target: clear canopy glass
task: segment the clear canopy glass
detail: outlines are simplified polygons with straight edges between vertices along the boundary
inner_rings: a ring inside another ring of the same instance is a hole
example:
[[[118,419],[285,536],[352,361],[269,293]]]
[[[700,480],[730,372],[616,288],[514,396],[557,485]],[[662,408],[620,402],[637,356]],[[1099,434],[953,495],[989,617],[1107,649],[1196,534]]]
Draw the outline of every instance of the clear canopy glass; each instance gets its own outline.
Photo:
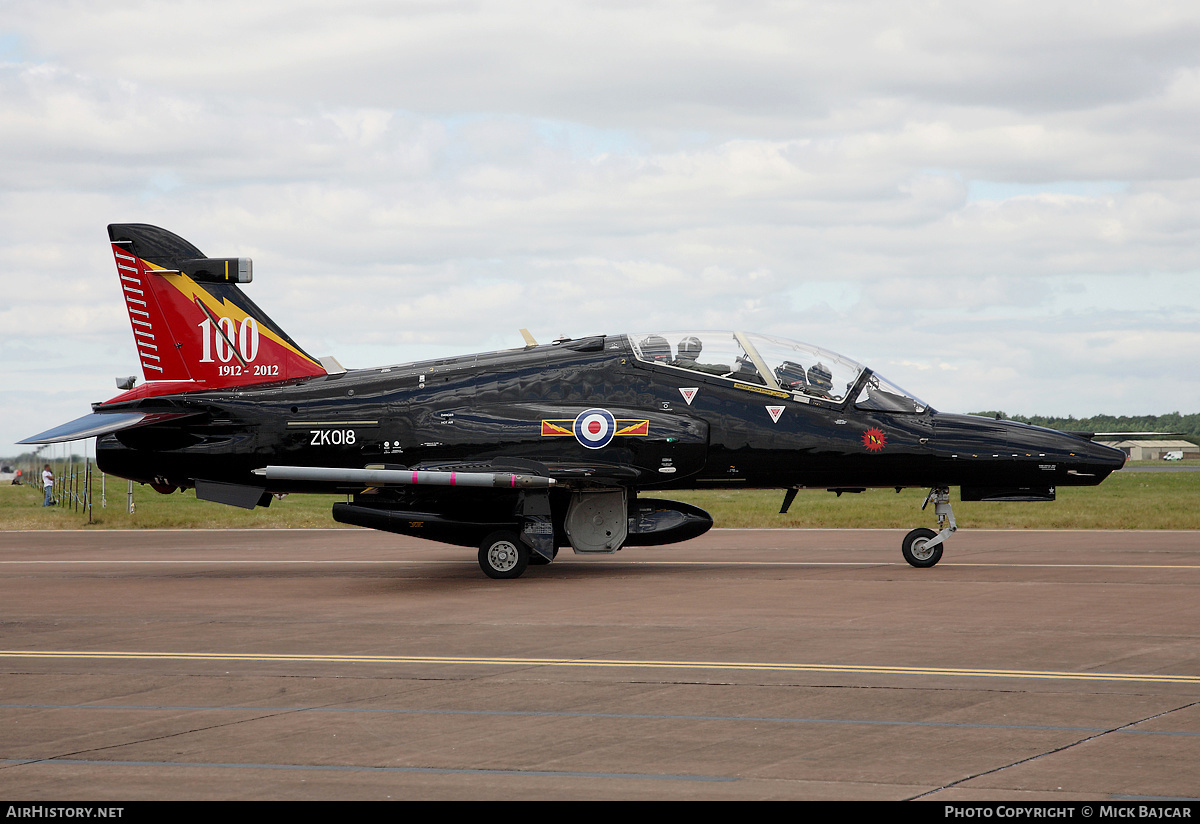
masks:
[[[796,400],[816,398],[841,403],[855,387],[866,367],[853,360],[813,345],[768,335],[730,331],[678,331],[629,334],[629,339],[636,357],[645,362],[696,372],[791,393]],[[856,398],[856,405],[863,409],[896,412],[922,413],[927,407],[922,401],[872,373]]]

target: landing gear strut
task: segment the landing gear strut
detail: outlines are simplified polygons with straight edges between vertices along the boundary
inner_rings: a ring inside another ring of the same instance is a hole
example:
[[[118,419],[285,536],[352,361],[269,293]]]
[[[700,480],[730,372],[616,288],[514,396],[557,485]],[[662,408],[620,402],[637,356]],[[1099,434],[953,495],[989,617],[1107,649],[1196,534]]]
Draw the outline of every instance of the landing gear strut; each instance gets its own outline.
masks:
[[[933,501],[940,531],[936,533],[932,530],[925,528],[915,529],[906,535],[902,544],[902,553],[906,561],[914,567],[927,568],[936,565],[942,557],[945,540],[958,529],[956,524],[950,503],[949,489],[945,487],[936,487],[931,489],[922,506],[922,511]]]

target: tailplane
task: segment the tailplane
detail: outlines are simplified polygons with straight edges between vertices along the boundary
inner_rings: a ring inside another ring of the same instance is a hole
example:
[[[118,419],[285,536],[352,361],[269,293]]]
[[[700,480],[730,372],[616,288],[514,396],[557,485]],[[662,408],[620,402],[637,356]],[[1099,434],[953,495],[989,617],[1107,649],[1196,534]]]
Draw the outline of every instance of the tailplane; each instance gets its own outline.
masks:
[[[107,228],[146,384],[120,398],[233,387],[300,379],[328,374],[318,361],[302,349],[237,287],[252,279],[252,266],[249,258],[208,258],[189,242],[161,228],[143,224],[112,224]]]

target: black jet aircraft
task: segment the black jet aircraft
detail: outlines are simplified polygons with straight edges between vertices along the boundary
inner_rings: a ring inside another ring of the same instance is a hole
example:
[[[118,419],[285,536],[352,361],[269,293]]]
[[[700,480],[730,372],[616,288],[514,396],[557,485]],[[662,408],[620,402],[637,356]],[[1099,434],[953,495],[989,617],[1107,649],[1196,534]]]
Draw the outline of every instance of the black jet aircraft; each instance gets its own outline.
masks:
[[[149,485],[162,493],[193,487],[199,498],[253,509],[285,493],[347,493],[348,501],[332,505],[334,520],[478,549],[479,566],[492,578],[516,578],[532,563],[548,563],[564,545],[579,553],[612,553],[626,546],[662,545],[696,537],[712,527],[711,516],[694,506],[653,496],[670,489],[773,488],[784,490],[783,513],[802,487],[856,493],[870,487],[928,487],[940,530],[915,529],[903,539],[902,554],[913,567],[931,567],[940,560],[946,538],[957,529],[948,489],[958,485],[963,501],[1051,501],[1058,486],[1093,486],[1124,464],[1124,454],[1081,436],[1002,420],[941,413],[863,365],[819,347],[777,337],[734,331],[647,332],[568,339],[510,350],[347,372],[332,359],[312,358],[240,290],[253,271],[248,258],[209,258],[187,241],[163,229],[143,224],[113,224],[108,232],[145,382],[94,406],[92,414],[23,441],[42,444],[97,436],[96,459],[102,471]]]

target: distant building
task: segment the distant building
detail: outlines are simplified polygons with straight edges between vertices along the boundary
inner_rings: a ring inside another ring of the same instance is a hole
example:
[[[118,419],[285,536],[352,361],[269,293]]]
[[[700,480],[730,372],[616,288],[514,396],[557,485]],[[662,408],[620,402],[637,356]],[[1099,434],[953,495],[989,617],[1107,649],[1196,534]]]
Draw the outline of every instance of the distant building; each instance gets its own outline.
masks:
[[[1200,458],[1200,446],[1184,440],[1134,440],[1130,439],[1110,444],[1125,453],[1129,460],[1162,460],[1166,452],[1182,452],[1183,459],[1193,459]]]

